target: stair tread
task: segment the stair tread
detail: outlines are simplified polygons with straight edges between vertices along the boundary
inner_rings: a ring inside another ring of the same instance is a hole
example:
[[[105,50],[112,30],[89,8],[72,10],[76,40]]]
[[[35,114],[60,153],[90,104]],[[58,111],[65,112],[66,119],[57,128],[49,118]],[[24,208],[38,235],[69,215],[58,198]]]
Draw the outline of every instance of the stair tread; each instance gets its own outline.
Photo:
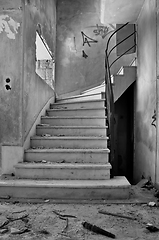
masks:
[[[91,137],[85,136],[34,136],[32,137],[31,138],[31,139],[36,140],[36,139],[43,140],[49,140],[47,139],[52,140],[88,140],[86,139],[91,140],[106,140],[110,138],[103,136],[89,136]]]
[[[62,186],[66,188],[74,187],[77,188],[84,188],[97,187],[118,188],[123,187],[121,188],[126,188],[131,186],[127,179],[125,177],[119,176],[121,177],[116,177],[112,179],[106,180],[49,180],[40,180],[20,179],[0,180],[0,186],[6,187],[8,186],[17,187],[15,186],[28,187],[39,187],[43,186],[47,188],[54,187],[58,187]]]
[[[68,153],[72,152],[76,153],[77,152],[85,152],[90,153],[97,152],[102,153],[100,152],[105,152],[109,153],[111,151],[108,148],[104,149],[86,149],[88,148],[82,149],[78,149],[62,148],[57,148],[53,149],[28,149],[24,151],[29,153],[30,152],[34,153],[33,152],[37,153],[35,152],[44,152],[42,153],[48,152],[52,153],[57,152],[55,153],[60,152],[68,152]]]
[[[47,112],[48,112],[51,111],[49,112],[60,111],[58,112],[63,111],[77,111],[81,110],[79,111],[84,110],[88,110],[86,111],[92,110],[90,111],[95,110],[104,110],[107,108],[105,107],[102,107],[98,108],[82,108],[70,109],[66,108],[68,109],[64,108],[59,108],[61,109],[57,108],[59,109],[54,108],[52,109],[48,109]]]
[[[61,128],[67,128],[76,129],[76,128],[80,129],[84,128],[89,129],[105,129],[109,127],[107,126],[68,126],[70,125],[66,126],[54,126],[47,124],[38,124],[37,127],[40,128],[46,128],[44,127],[48,128],[46,127],[53,128],[58,128],[56,129]]]
[[[86,163],[88,164],[71,163],[46,163],[48,162],[44,163],[38,163],[32,162],[34,163],[26,162],[22,162],[24,163],[19,163],[14,166],[17,168],[39,168],[43,169],[48,168],[48,169],[61,168],[74,168],[79,169],[83,168],[81,169],[88,168],[94,169],[103,168],[101,169],[105,168],[109,168],[110,170],[111,166],[110,163],[100,164],[95,164],[89,163],[91,164]]]
[[[42,118],[45,118],[50,119],[48,118],[53,119],[59,119],[57,118],[66,119],[107,119],[107,117],[93,116],[42,116]]]
[[[61,102],[56,102],[50,105],[61,105],[65,104],[63,105],[67,104],[65,105],[70,104],[82,103],[86,103],[99,102],[103,102],[106,100],[104,99],[98,99],[94,100],[85,100],[79,101],[75,102],[77,101],[69,102],[63,102],[65,103]]]
[[[56,102],[57,101],[58,102],[66,100],[71,100],[71,99],[75,100],[76,99],[85,97],[89,97],[97,95],[101,95],[101,93],[96,93],[92,94],[84,94],[72,96],[63,98],[57,98]]]

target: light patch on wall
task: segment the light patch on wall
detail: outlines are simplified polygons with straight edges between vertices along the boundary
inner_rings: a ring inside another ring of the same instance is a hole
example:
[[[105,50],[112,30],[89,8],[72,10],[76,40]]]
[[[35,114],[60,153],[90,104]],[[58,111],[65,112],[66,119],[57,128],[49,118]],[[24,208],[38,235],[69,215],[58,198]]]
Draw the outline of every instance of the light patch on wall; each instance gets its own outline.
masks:
[[[74,38],[68,37],[70,38],[67,38],[65,43],[66,45],[66,47],[68,47],[70,51],[71,52],[76,53],[77,52],[75,42],[75,36]]]
[[[61,63],[63,63],[61,64],[65,67],[67,67],[68,64],[70,64],[70,62],[68,58],[64,58]]]
[[[4,31],[6,32],[8,38],[13,39],[15,39],[15,35],[18,33],[18,29],[20,25],[21,24],[17,22],[9,16],[7,15],[1,15],[0,18],[0,33]]]
[[[36,57],[38,60],[42,60],[47,59],[45,60],[49,60],[53,59],[51,57],[51,51],[49,49],[48,45],[47,45],[45,40],[41,38],[40,37],[38,33],[36,31]]]

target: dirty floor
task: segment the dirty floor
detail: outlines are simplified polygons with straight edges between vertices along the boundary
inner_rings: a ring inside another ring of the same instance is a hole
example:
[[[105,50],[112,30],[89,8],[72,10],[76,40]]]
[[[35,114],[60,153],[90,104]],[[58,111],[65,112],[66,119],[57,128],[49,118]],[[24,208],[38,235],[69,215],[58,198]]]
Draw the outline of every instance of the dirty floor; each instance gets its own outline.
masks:
[[[6,239],[7,240],[60,240],[97,240],[111,239],[111,238],[98,234],[84,228],[82,224],[83,222],[87,222],[102,228],[116,236],[116,239],[125,240],[155,240],[159,239],[159,232],[150,232],[146,227],[149,222],[155,227],[159,227],[159,206],[149,206],[150,201],[158,204],[157,200],[154,196],[155,189],[147,190],[149,189],[142,189],[136,186],[133,186],[130,200],[114,201],[93,202],[82,204],[77,203],[63,204],[56,204],[50,200],[25,202],[13,199],[7,200],[1,200],[0,205],[0,240]],[[102,214],[98,211],[105,211],[108,213],[114,213],[115,216]],[[115,214],[125,216],[126,218],[119,216]]]

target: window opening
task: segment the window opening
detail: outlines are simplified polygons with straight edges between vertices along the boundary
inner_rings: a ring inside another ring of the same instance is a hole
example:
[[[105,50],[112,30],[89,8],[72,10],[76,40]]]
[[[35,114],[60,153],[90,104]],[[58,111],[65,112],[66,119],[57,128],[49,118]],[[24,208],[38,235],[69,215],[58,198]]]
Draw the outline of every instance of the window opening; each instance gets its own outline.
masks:
[[[55,84],[55,78],[54,80],[55,74],[55,64],[54,57],[50,49],[42,35],[37,31],[36,32],[36,72],[50,87],[54,89]]]

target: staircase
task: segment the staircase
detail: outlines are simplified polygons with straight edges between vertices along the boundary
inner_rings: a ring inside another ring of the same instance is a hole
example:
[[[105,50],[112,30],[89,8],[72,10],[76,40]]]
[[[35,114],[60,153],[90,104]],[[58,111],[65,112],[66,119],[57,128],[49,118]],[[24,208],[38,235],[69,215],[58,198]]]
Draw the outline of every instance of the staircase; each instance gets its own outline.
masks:
[[[116,102],[122,95],[133,82],[136,81],[137,69],[137,67],[135,66],[123,66],[119,71],[119,73],[111,76],[112,83],[114,96],[114,102]],[[103,82],[102,84],[98,86],[88,90],[82,92],[82,94],[86,95],[89,93],[93,94],[101,92],[105,93],[105,83]]]
[[[0,196],[9,196],[18,198],[33,199],[52,199],[56,201],[68,201],[72,200],[77,201],[90,200],[118,199],[129,198],[130,183],[123,177],[116,177],[110,180],[110,172],[111,166],[108,160],[110,151],[107,147],[107,132],[105,112],[104,101],[102,93],[95,93],[90,95],[86,94],[59,100],[55,103],[50,105],[50,109],[46,110],[46,115],[41,118],[41,124],[37,125],[36,132],[36,136],[33,136],[30,141],[30,149],[26,150],[24,154],[24,161],[15,165],[15,177],[11,179],[5,179],[0,181]]]

